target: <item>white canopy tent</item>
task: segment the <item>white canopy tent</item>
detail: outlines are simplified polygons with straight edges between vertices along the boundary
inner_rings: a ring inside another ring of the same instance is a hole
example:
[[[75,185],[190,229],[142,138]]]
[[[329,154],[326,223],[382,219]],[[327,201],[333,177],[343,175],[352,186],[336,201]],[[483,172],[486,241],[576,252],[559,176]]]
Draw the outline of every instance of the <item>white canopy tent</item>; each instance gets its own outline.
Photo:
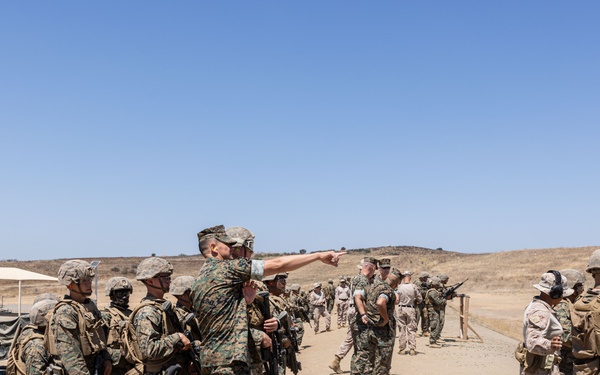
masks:
[[[9,280],[19,280],[18,305],[18,316],[22,315],[21,314],[21,289],[23,280],[36,280],[55,281],[59,280],[57,278],[38,273],[33,272],[12,267],[0,267],[0,279]]]

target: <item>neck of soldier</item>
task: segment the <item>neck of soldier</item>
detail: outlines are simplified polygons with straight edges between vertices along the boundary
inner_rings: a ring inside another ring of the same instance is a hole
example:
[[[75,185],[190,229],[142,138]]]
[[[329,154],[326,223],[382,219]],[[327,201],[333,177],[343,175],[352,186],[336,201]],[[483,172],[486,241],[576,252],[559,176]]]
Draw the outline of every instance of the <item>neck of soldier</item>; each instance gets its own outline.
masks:
[[[87,298],[83,293],[74,289],[69,289],[69,295],[71,298],[77,302],[82,303],[84,303]]]

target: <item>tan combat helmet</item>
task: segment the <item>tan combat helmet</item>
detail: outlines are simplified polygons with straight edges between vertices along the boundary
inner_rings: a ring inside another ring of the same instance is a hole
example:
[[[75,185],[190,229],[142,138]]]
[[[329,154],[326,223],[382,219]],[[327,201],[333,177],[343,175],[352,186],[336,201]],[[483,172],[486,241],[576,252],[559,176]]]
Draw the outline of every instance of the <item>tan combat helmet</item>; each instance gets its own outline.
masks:
[[[430,286],[435,288],[436,287],[440,287],[441,285],[441,281],[439,277],[435,276],[429,280]]]
[[[583,273],[577,270],[573,269],[565,269],[559,271],[561,275],[565,277],[567,280],[567,287],[573,289],[577,284],[581,284],[581,285],[585,284],[585,277]]]
[[[167,275],[171,275],[173,272],[173,268],[171,264],[167,261],[161,258],[157,257],[152,257],[142,260],[137,268],[136,277],[137,280],[144,280],[151,279],[158,276]]]
[[[449,280],[449,276],[447,274],[443,273],[442,273],[437,276],[440,280],[442,282],[447,282]]]
[[[31,309],[29,313],[29,317],[32,324],[38,327],[45,327],[47,323],[47,319],[46,317],[49,312],[53,310],[58,301],[50,299],[45,299],[47,300],[42,300],[34,304]]]
[[[119,277],[114,277],[109,279],[107,282],[105,292],[105,296],[109,296],[112,291],[121,290],[128,290],[133,293],[133,287],[131,283],[128,279],[124,277],[118,276]]]
[[[91,264],[85,261],[81,260],[69,260],[61,265],[59,269],[58,275],[58,279],[59,283],[63,285],[68,286],[73,282],[78,283],[83,279],[90,279],[95,276],[95,272]]]
[[[33,304],[35,304],[38,302],[45,300],[52,300],[59,301],[60,299],[61,298],[56,295],[51,293],[42,293],[35,297]]]
[[[586,270],[586,272],[591,273],[599,272],[600,270],[600,249],[596,249],[590,257],[588,263]]]
[[[231,246],[234,247],[244,246],[253,252],[254,240],[255,236],[251,231],[242,227],[237,226],[231,227],[226,229],[226,235],[237,242]]]
[[[174,296],[179,296],[183,295],[187,291],[191,291],[192,286],[195,281],[195,278],[191,276],[179,276],[173,280],[171,284],[169,293]]]

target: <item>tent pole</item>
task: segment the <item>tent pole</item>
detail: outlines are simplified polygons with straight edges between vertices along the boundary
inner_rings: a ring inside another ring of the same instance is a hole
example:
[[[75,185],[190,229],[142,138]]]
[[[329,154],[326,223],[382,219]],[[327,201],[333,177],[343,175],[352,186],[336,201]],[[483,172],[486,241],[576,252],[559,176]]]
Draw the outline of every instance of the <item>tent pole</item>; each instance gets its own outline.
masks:
[[[19,286],[18,303],[18,317],[22,316],[21,315],[21,287],[22,282],[23,281],[19,280]]]

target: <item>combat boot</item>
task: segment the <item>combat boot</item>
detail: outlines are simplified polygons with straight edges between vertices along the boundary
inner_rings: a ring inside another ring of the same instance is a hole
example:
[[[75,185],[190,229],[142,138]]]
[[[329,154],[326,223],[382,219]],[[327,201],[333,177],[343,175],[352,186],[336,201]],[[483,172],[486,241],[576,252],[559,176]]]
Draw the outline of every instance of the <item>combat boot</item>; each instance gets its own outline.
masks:
[[[442,348],[442,346],[436,342],[432,342],[434,343],[430,343],[429,346],[431,348]]]
[[[416,355],[416,351],[414,349],[410,349],[409,354],[409,355],[413,356]]]
[[[329,368],[333,370],[334,372],[338,374],[342,374],[343,372],[340,367],[340,363],[341,359],[336,355],[335,354],[334,359],[329,366]]]

